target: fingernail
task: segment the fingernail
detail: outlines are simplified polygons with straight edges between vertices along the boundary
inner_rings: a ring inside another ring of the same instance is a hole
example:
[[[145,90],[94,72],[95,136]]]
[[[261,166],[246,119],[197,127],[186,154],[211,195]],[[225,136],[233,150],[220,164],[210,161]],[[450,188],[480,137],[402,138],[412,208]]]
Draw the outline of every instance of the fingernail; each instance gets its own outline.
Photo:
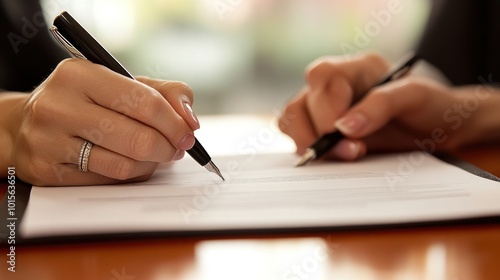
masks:
[[[178,148],[185,151],[186,150],[188,150],[192,148],[195,142],[194,137],[193,135],[185,135],[180,142],[178,146]]]
[[[195,123],[194,131],[195,130],[200,128],[200,125],[198,119],[193,110],[190,104],[191,103],[185,102],[183,104],[185,111],[187,114],[187,115],[191,117],[191,118]]]
[[[334,155],[341,159],[350,161],[359,158],[362,154],[361,148],[361,144],[358,142],[356,142],[344,140],[334,147],[333,151],[332,151]]]
[[[360,150],[360,146],[356,143],[355,142],[351,142],[347,145],[346,154],[347,154],[349,159],[354,159],[358,157],[359,155]]]
[[[341,118],[335,122],[335,127],[343,133],[348,135],[353,134],[360,131],[367,124],[367,120],[366,116],[358,112],[353,114],[352,114],[345,117]]]

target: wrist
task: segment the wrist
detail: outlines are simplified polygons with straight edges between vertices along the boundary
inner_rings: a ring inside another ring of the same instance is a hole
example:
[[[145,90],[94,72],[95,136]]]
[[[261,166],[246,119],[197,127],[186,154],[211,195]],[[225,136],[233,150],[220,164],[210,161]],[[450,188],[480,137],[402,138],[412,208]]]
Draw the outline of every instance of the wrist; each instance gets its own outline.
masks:
[[[15,138],[21,126],[22,119],[23,115],[22,110],[24,103],[30,95],[23,93],[5,92],[0,95],[0,145],[2,148],[0,152],[0,177],[6,177],[7,167],[14,165],[14,148]]]

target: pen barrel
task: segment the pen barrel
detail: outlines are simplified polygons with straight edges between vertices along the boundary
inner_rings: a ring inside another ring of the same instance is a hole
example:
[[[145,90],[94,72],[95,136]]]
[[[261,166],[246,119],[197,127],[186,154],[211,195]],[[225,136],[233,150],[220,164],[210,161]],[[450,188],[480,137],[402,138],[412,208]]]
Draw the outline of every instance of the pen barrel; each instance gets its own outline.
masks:
[[[313,144],[311,147],[316,153],[316,155],[320,156],[325,154],[326,153],[342,139],[344,138],[343,134],[339,131],[337,131],[327,134],[326,134]]]
[[[211,158],[207,152],[198,140],[195,137],[195,143],[193,147],[189,150],[186,152],[202,166],[204,166],[210,162]]]
[[[94,63],[102,65],[113,71],[130,78],[134,79],[133,75],[126,70],[111,53],[110,53],[89,33],[67,12],[63,12],[54,19],[54,26],[56,26],[59,33],[88,60]]]

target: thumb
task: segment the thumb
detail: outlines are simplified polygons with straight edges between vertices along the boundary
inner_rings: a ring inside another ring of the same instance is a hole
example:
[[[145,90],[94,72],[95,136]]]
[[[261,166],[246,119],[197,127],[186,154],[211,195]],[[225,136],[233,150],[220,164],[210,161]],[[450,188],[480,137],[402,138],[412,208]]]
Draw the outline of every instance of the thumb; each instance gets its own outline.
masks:
[[[352,138],[360,138],[365,137],[375,132],[386,125],[388,122],[404,113],[413,111],[420,108],[424,104],[426,94],[422,84],[414,81],[409,78],[405,78],[374,89],[363,99],[359,102],[335,122],[335,127],[345,135]]]

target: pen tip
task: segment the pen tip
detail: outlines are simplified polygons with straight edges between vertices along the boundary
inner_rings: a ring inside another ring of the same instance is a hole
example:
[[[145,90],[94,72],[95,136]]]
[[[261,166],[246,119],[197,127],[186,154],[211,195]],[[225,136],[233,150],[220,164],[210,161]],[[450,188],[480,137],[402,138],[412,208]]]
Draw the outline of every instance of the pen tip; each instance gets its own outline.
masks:
[[[225,180],[225,179],[220,171],[219,171],[215,173],[223,180],[224,182]]]
[[[205,165],[205,168],[209,171],[216,174],[224,181],[225,181],[225,179],[217,166],[211,161]]]
[[[312,149],[308,148],[302,157],[295,165],[295,167],[300,167],[305,165],[316,158],[316,152]]]
[[[306,157],[302,157],[295,165],[295,167],[300,167],[305,165],[309,163],[312,159]]]

